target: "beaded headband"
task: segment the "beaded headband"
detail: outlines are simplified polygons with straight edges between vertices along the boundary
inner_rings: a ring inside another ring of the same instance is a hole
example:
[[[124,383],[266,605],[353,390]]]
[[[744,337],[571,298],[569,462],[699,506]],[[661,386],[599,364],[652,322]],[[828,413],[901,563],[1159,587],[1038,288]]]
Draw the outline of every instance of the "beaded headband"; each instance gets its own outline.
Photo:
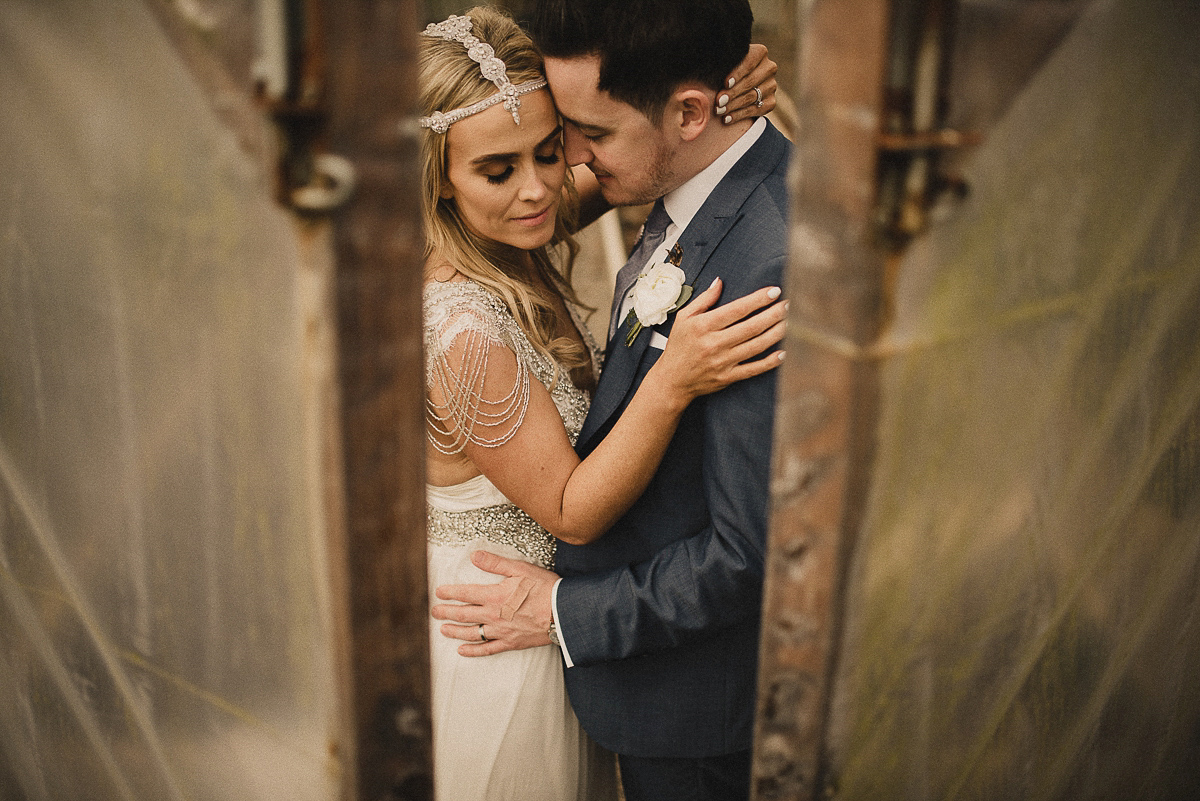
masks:
[[[497,86],[497,93],[476,103],[447,112],[435,111],[428,117],[422,117],[418,120],[419,126],[430,128],[437,134],[445,133],[453,123],[500,103],[511,113],[515,123],[520,124],[519,108],[521,104],[520,96],[546,87],[548,83],[543,79],[536,79],[514,86],[509,79],[504,62],[496,56],[492,46],[479,40],[473,33],[473,23],[469,16],[452,15],[441,23],[429,23],[422,35],[461,43],[467,50],[468,57],[480,64],[481,74]]]

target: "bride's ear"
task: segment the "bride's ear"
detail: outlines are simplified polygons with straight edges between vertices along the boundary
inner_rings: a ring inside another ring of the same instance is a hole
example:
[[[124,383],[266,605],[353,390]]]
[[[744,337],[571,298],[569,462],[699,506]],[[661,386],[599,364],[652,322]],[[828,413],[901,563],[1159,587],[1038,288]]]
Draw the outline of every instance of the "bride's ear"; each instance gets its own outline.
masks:
[[[685,88],[677,91],[672,97],[676,110],[680,136],[683,141],[692,141],[702,133],[713,118],[713,99],[704,91],[694,88]]]

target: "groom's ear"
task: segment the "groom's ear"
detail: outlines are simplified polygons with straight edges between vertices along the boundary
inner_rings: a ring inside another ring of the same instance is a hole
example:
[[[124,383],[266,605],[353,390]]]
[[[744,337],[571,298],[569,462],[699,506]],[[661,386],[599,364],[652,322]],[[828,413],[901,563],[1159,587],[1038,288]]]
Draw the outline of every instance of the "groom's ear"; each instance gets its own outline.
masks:
[[[674,112],[672,122],[678,126],[678,134],[683,141],[693,141],[704,131],[713,118],[713,97],[702,89],[691,87],[682,87],[673,94],[671,100],[671,108]]]

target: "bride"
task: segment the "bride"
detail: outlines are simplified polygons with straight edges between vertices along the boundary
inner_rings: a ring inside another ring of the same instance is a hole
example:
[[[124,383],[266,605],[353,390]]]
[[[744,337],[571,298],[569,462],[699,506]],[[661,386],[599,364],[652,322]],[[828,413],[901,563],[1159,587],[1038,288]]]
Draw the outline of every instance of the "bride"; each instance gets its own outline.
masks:
[[[571,446],[585,419],[601,358],[583,323],[569,280],[575,247],[569,235],[578,200],[562,151],[562,128],[545,81],[540,54],[513,20],[493,9],[477,8],[426,29],[420,52],[424,221],[427,243],[423,293],[428,407],[427,490],[429,586],[495,581],[470,563],[470,553],[479,548],[553,568],[556,538],[575,544],[593,541],[637,498],[656,468],[682,411],[692,399],[777,366],[778,354],[753,359],[782,338],[783,303],[771,305],[779,289],[762,290],[714,309],[721,288],[715,283],[678,312],[668,345],[616,426],[592,455],[581,461]],[[614,763],[582,733],[566,698],[559,649],[547,647],[508,651],[485,660],[464,658],[431,626],[435,784],[438,799],[615,800]]]

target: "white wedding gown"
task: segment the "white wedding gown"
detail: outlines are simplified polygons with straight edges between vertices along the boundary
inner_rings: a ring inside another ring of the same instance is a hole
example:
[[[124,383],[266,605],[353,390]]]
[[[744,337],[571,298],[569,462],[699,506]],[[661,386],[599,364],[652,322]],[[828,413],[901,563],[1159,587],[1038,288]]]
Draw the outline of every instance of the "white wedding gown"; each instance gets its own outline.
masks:
[[[560,650],[550,645],[471,659],[456,653],[461,642],[439,634],[440,622],[431,618],[432,701],[436,798],[440,801],[611,801],[617,797],[614,758],[594,744],[581,729],[566,696]],[[429,598],[439,584],[494,583],[499,578],[480,570],[470,563],[471,552],[480,549],[553,568],[554,539],[510,501],[483,475],[450,487],[427,486]],[[552,363],[533,349],[501,301],[473,281],[427,285],[424,295],[426,346],[430,382],[445,379],[446,353],[452,346],[472,348],[480,359],[498,343],[517,355],[521,382],[531,376],[550,389],[555,372]],[[551,393],[573,443],[588,409],[588,397],[571,383],[565,370]],[[510,420],[492,421],[491,432],[516,430],[525,408],[508,405]],[[466,404],[477,415],[479,405]]]

